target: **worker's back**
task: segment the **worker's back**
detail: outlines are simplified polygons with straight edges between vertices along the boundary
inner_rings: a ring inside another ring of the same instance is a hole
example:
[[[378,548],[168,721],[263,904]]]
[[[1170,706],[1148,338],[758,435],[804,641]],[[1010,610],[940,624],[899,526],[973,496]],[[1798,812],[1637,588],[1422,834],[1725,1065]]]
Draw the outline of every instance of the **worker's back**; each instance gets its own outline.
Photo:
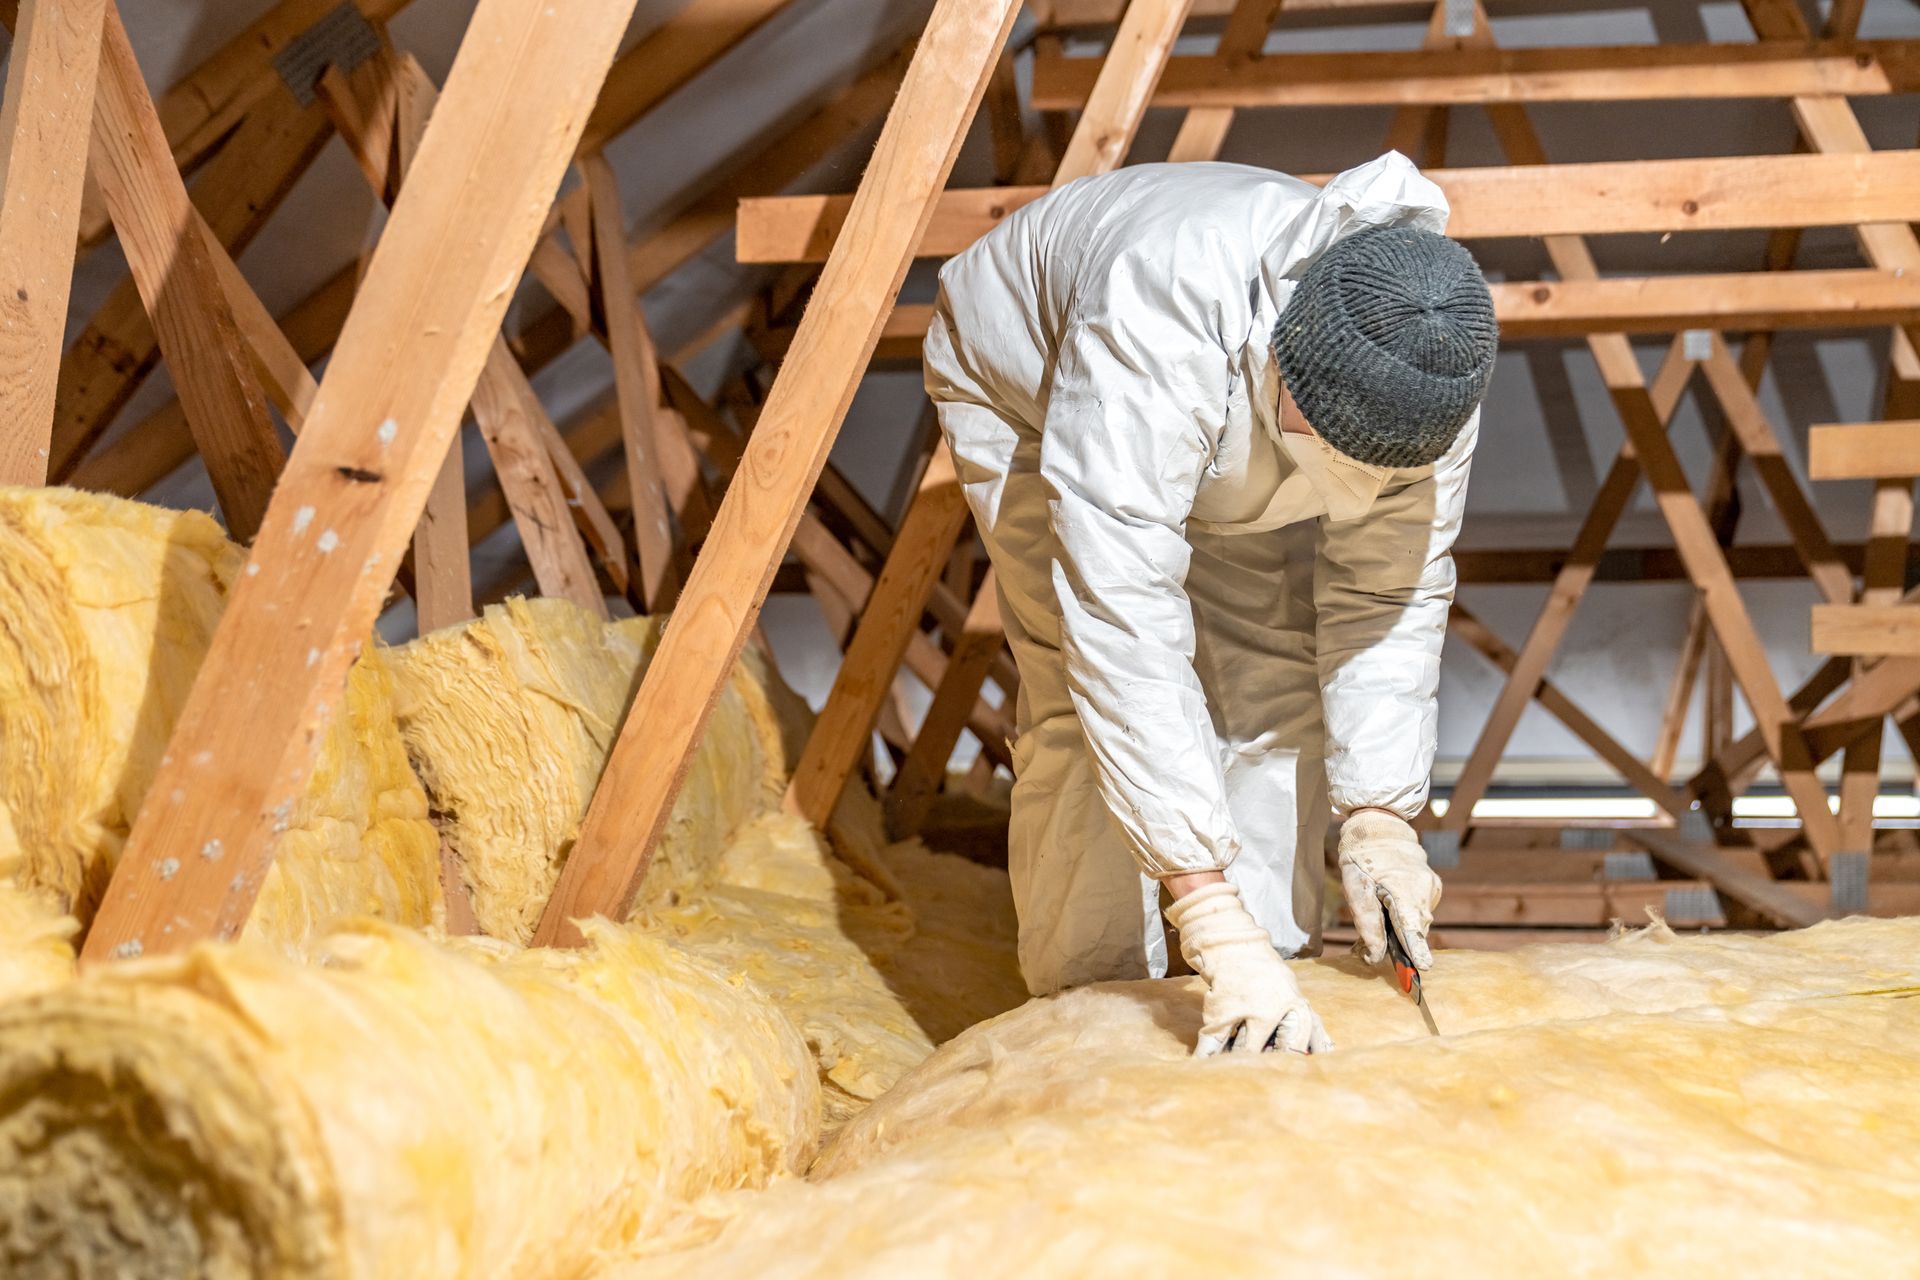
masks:
[[[1061,336],[1077,317],[1092,313],[1150,318],[1156,343],[1212,343],[1231,356],[1248,341],[1257,314],[1275,315],[1264,257],[1292,238],[1287,227],[1320,200],[1321,190],[1285,175],[1246,166],[1210,163],[1136,165],[1074,182],[1021,209],[942,269],[942,312],[957,365],[992,399],[1037,425],[1043,418],[1047,384]]]

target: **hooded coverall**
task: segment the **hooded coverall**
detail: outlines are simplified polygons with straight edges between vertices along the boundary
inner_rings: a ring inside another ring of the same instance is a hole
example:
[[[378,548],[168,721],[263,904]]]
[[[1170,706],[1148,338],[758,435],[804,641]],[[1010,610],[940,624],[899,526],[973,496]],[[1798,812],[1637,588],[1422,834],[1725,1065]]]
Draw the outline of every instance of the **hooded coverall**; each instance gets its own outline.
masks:
[[[1221,868],[1284,955],[1318,950],[1323,876],[1320,853],[1330,811],[1379,806],[1411,819],[1424,807],[1434,749],[1439,658],[1455,579],[1450,550],[1459,527],[1479,411],[1434,466],[1371,469],[1340,459],[1314,436],[1281,435],[1271,333],[1300,276],[1330,243],[1365,228],[1404,225],[1444,232],[1445,198],[1405,157],[1392,152],[1318,187],[1269,171],[1222,163],[1135,166],[1075,182],[1018,211],[945,267],[925,349],[926,384],[996,574],[1007,635],[1020,673],[1009,852],[1023,974],[1032,992],[1166,973],[1158,878]]]

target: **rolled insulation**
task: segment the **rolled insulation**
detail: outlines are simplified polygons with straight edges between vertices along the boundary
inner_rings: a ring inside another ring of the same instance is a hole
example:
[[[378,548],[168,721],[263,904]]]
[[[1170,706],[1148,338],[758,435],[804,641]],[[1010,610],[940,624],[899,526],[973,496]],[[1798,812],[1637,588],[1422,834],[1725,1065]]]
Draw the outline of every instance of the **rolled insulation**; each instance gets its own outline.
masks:
[[[48,894],[23,889],[11,875],[0,873],[0,1002],[45,989],[66,980],[72,975],[75,961],[72,940],[78,924],[55,909]]]
[[[1023,1274],[1063,1277],[1126,1275],[1709,1275],[1908,1274],[1920,1247],[1920,920],[1839,923],[1777,938],[1676,939],[1660,930],[1600,948],[1533,948],[1503,955],[1443,954],[1426,987],[1444,1037],[1407,1027],[1406,1000],[1382,978],[1341,961],[1294,964],[1341,1047],[1328,1055],[1188,1058],[1200,996],[1193,981],[1107,984],[1032,1003],[960,1036],[854,1121],[816,1165],[812,1181],[725,1202],[734,1215],[711,1244],[606,1270],[605,1280],[775,1274],[785,1277],[970,1276],[989,1258]]]
[[[798,1027],[820,1067],[825,1125],[836,1128],[932,1053],[934,1045],[859,946],[850,939],[842,918],[847,911],[889,912],[883,900],[839,892],[818,835],[804,820],[773,812],[745,829],[727,850],[714,882],[674,904],[659,904],[637,920],[647,929],[665,934],[726,971],[745,977]]]
[[[759,1185],[804,1163],[817,1131],[819,1102],[811,1059],[789,1023],[762,999],[678,948],[625,929],[595,926],[584,950],[515,952],[493,943],[446,946],[394,926],[367,924],[329,936],[319,965],[297,965],[254,945],[204,945],[180,957],[108,966],[37,996],[0,1006],[0,1274],[27,1280],[138,1276],[560,1280],[641,1239],[672,1240],[693,1198],[715,1189]]]
[[[481,929],[492,936],[526,944],[571,847],[626,710],[657,639],[658,623],[643,617],[608,625],[563,599],[511,599],[470,624],[430,634],[389,653],[400,733],[460,861]],[[731,834],[777,803],[786,776],[781,734],[753,657],[739,664],[713,713],[643,885],[642,907],[699,884]]]
[[[245,555],[208,516],[71,490],[0,488],[0,804],[21,856],[23,884],[48,891],[84,924],[92,917],[199,668]],[[324,740],[312,778],[291,814],[248,932],[295,954],[342,916],[365,913],[419,926],[441,919],[437,837],[392,722],[385,675],[364,657],[347,682],[345,709]]]

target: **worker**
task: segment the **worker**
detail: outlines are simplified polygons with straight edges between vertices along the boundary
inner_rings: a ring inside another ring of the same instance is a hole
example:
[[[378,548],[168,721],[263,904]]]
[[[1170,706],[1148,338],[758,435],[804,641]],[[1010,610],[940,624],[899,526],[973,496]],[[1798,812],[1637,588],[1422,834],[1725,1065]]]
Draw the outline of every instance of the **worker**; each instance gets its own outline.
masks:
[[[1446,199],[1405,157],[1392,152],[1316,186],[1265,170],[1223,163],[1141,165],[1073,182],[1022,208],[944,267],[925,349],[926,385],[996,577],[1003,623],[1019,671],[1009,852],[1023,976],[1036,996],[1095,981],[1165,975],[1161,898],[1187,964],[1207,981],[1197,1053],[1325,1050],[1331,1043],[1281,957],[1319,951],[1323,844],[1331,811],[1344,817],[1337,860],[1364,952],[1377,963],[1385,950],[1383,898],[1418,968],[1432,964],[1427,935],[1441,887],[1409,822],[1425,807],[1434,748],[1439,657],[1455,579],[1451,556],[1498,334],[1489,289],[1469,252],[1444,236]]]

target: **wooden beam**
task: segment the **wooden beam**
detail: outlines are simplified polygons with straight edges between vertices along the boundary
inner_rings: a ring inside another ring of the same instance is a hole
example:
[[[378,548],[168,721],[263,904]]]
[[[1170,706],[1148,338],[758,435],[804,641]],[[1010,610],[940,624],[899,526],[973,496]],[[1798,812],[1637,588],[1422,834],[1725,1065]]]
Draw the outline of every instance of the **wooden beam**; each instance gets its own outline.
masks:
[[[826,701],[792,773],[785,806],[817,826],[825,826],[862,751],[912,635],[917,633],[929,592],[967,519],[967,508],[951,456],[943,443],[937,447],[861,615]],[[973,695],[959,705],[972,706]]]
[[[535,937],[541,944],[578,943],[574,919],[597,913],[623,918],[665,823],[713,704],[737,657],[871,353],[1015,16],[1014,0],[939,0],[855,200],[846,251],[833,254],[809,306],[791,357],[783,367],[662,644],[644,679]]]
[[[323,76],[319,92],[377,198],[391,205],[403,184],[426,128],[436,94],[427,75],[410,56],[396,58],[389,47],[376,58],[369,101],[362,102],[347,77],[331,66]],[[412,541],[416,630],[421,636],[474,618],[463,441],[457,429],[429,493]],[[471,907],[462,888],[448,897],[450,922],[462,907],[470,923]]]
[[[231,535],[249,542],[260,524],[283,459],[279,437],[217,275],[206,231],[188,198],[117,12],[109,3],[104,20],[94,126],[99,182],[135,280],[167,360]]]
[[[1099,60],[1094,79],[1089,81],[1089,93],[1073,105],[1086,107],[1051,184],[1056,187],[1085,175],[1109,170],[1123,163],[1192,0],[1132,0],[1105,57]]]
[[[1717,334],[1711,338],[1711,356],[1700,366],[1722,409],[1729,429],[1752,464],[1814,583],[1830,603],[1845,603],[1853,599],[1853,574],[1843,565],[1821,522],[1784,455],[1775,430],[1723,339]]]
[[[1719,850],[1709,845],[1688,841],[1671,832],[1639,828],[1624,830],[1623,835],[1684,875],[1705,879],[1726,895],[1786,928],[1802,928],[1817,923],[1828,914],[1765,875],[1735,865]]]
[[[1262,58],[1267,35],[1286,0],[1238,0],[1226,24],[1214,55],[1223,64],[1235,66]],[[1196,107],[1186,112],[1167,159],[1175,163],[1214,160],[1217,156],[1235,116],[1234,108],[1228,107]]]
[[[949,759],[996,658],[1004,650],[1005,636],[999,612],[999,592],[992,571],[975,595],[963,629],[955,639],[947,667],[908,752],[885,796],[885,808],[890,835],[898,840],[918,833],[936,794],[945,783]]]
[[[1920,605],[1894,604],[1828,604],[1813,606],[1810,648],[1816,653],[1876,657],[1892,655],[1920,657]]]
[[[313,757],[448,447],[592,100],[631,12],[621,0],[480,0],[404,192],[388,222],[314,409],[218,629],[86,943],[85,959],[179,950],[201,937],[236,935],[265,876],[280,823],[310,772]]]
[[[241,253],[276,210],[332,133],[325,110],[301,105],[284,95],[261,102],[233,134],[231,144],[202,169],[189,194],[218,242],[229,254]],[[60,369],[49,473],[54,480],[65,483],[86,453],[128,403],[157,362],[160,351],[135,281],[129,276],[116,288],[70,347]]]
[[[537,396],[505,342],[496,336],[489,348],[472,397],[473,410],[542,594],[568,599],[606,620],[610,616],[546,442],[553,429]]]
[[[1848,480],[1920,477],[1920,419],[1887,422],[1813,425],[1809,432],[1808,471],[1812,480]]]
[[[604,159],[595,154],[583,164],[590,201],[593,252],[599,271],[609,345],[615,376],[638,565],[637,603],[649,612],[669,605],[679,583],[674,534],[663,486],[659,378],[652,348],[637,311],[637,298],[627,271],[626,244],[617,180]]]
[[[1258,60],[1189,55],[1170,59],[1152,95],[1152,107],[1193,109],[1358,106],[1421,106],[1783,98],[1805,95],[1882,96],[1920,91],[1920,40],[1740,44],[1728,43],[1345,52],[1277,53]],[[1087,103],[1097,75],[1097,58],[1039,55],[1034,61],[1031,102],[1037,110],[1073,110]]]
[[[65,329],[100,54],[105,0],[24,0],[16,25],[0,117],[0,485],[40,485],[47,479],[52,438],[55,387]]]
[[[1783,273],[1752,272],[1556,281],[1497,282],[1490,285],[1503,340],[1554,339],[1604,333],[1672,334],[1691,327],[1723,330],[1848,328],[1920,321],[1920,275],[1863,268]],[[932,304],[908,304],[897,307],[884,329],[875,358],[918,362],[921,343],[932,317]],[[774,330],[771,350],[782,353],[791,333]]]
[[[1920,203],[1920,151],[1886,151],[1863,155],[1789,155],[1432,170],[1425,174],[1445,192],[1452,210],[1448,234],[1460,239],[1750,229],[1780,226],[1839,226],[1864,221],[1894,222],[1909,216]],[[788,196],[744,200],[739,209],[737,259],[747,263],[822,262],[846,218],[846,196]],[[923,257],[949,257],[961,251],[1016,210],[1047,192],[1042,186],[951,190],[942,195],[918,252]]]

